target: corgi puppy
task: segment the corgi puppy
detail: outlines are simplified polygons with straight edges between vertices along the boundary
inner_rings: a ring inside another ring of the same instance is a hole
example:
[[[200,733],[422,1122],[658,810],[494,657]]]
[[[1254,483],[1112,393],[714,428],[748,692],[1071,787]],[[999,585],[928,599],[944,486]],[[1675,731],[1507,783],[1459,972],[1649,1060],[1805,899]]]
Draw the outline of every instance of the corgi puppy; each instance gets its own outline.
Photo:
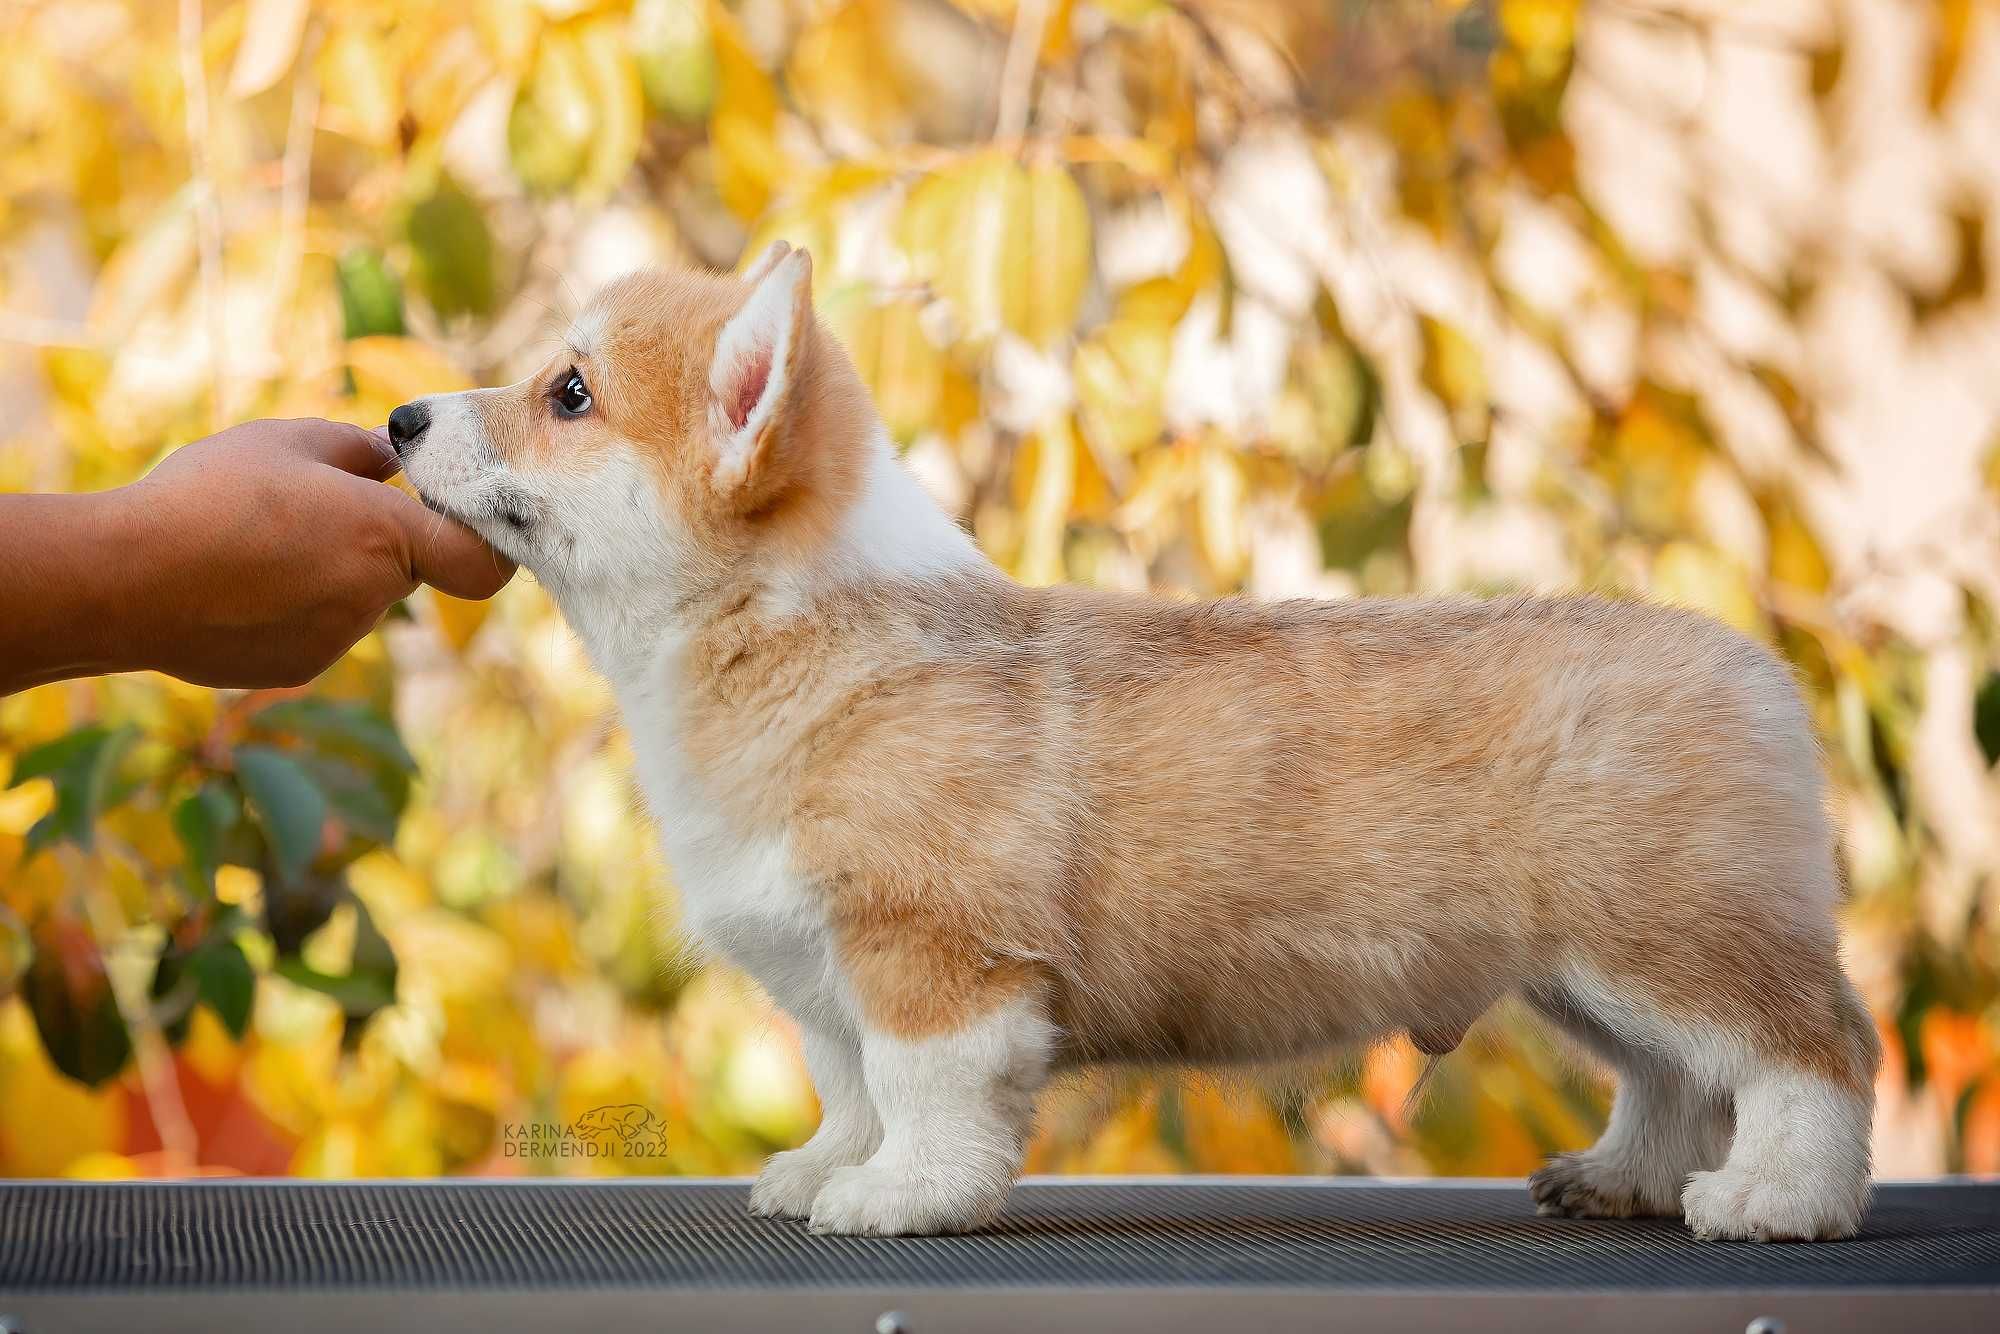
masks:
[[[1017,1174],[1040,1090],[1052,1074],[1089,1063],[1232,1064],[1295,1059],[1404,1032],[1441,1054],[1500,996],[1514,993],[1618,1072],[1610,1125],[1594,1148],[1556,1157],[1529,1183],[1542,1211],[1575,1217],[1678,1216],[1702,1239],[1818,1239],[1853,1235],[1866,1206],[1876,1031],[1838,962],[1836,860],[1816,746],[1788,671],[1752,641],[1684,610],[1580,598],[1195,602],[1011,582],[925,494],[894,453],[855,369],[812,312],[810,256],[777,243],[743,276],[643,271],[613,282],[574,323],[561,353],[518,385],[417,399],[391,416],[390,434],[421,497],[536,573],[615,690],[690,932],[755,978],[796,1021],[824,1117],[809,1143],[769,1160],[750,1208],[843,1235],[962,1231],[994,1217]]]

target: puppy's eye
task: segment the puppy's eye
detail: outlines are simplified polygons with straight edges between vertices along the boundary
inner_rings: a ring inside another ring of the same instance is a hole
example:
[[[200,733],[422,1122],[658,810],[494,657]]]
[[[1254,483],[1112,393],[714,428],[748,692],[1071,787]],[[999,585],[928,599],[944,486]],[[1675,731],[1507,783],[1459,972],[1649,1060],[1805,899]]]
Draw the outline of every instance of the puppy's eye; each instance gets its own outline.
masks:
[[[592,397],[580,375],[573,368],[566,379],[557,387],[555,400],[558,412],[563,416],[572,417],[583,415],[592,407]]]

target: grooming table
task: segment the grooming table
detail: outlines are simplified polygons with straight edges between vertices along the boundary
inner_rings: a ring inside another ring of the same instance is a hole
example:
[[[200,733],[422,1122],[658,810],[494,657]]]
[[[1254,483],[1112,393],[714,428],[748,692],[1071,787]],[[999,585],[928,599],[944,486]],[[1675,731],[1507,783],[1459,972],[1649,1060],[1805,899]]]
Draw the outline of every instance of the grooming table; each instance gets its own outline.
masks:
[[[812,1236],[801,1223],[749,1218],[744,1181],[580,1181],[0,1183],[0,1315],[28,1334],[110,1329],[275,1331],[280,1334],[422,1331],[905,1331],[1220,1331],[1392,1329],[1742,1330],[1764,1317],[1793,1334],[1875,1329],[2000,1331],[2000,1181],[1880,1185],[1863,1236],[1849,1242],[1802,1245],[1698,1244],[1674,1221],[1596,1222],[1538,1218],[1520,1182],[1397,1183],[1344,1179],[1098,1179],[1034,1179],[1018,1188],[1001,1220],[974,1236],[869,1240]]]

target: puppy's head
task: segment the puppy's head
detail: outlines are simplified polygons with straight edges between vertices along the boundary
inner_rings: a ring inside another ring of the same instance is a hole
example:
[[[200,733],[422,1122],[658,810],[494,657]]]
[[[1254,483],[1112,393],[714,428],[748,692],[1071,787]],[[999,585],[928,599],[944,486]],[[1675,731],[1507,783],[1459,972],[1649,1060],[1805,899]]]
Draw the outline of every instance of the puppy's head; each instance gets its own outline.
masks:
[[[864,391],[842,351],[811,314],[811,257],[779,242],[741,278],[694,272],[641,271],[613,282],[573,322],[562,350],[528,378],[510,387],[431,396],[401,406],[390,417],[390,433],[411,482],[428,505],[464,522],[548,583],[559,595],[648,580],[715,579],[751,560],[809,557],[853,497],[873,416]]]

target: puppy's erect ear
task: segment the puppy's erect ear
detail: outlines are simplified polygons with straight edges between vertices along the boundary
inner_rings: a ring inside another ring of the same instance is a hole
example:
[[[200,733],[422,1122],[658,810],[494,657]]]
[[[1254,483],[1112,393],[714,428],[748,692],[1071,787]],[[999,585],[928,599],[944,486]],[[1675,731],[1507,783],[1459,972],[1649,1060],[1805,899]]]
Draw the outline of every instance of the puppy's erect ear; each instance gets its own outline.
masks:
[[[726,323],[718,337],[709,378],[709,423],[716,450],[714,482],[719,491],[752,496],[765,490],[776,441],[784,426],[811,323],[809,254],[779,242],[753,265],[754,289],[744,306]]]
[[[740,276],[742,281],[754,286],[767,276],[773,267],[792,252],[790,245],[781,239],[771,243],[759,256]]]

